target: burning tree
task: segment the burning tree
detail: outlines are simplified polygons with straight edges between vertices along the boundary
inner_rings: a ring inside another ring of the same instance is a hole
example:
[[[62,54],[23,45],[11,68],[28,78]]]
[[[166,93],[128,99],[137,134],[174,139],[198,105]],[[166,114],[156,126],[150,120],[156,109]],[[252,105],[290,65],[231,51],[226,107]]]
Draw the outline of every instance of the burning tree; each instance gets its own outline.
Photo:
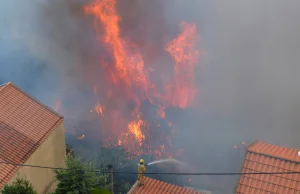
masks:
[[[92,17],[94,21],[94,25],[99,45],[103,46],[106,50],[105,54],[99,54],[99,68],[102,74],[94,74],[90,72],[89,77],[97,81],[92,81],[94,94],[96,99],[95,105],[90,112],[98,115],[101,123],[101,131],[102,141],[105,146],[114,146],[118,145],[123,147],[133,155],[140,155],[146,153],[154,154],[163,157],[172,157],[170,151],[173,147],[170,137],[174,131],[173,124],[166,114],[168,108],[175,108],[184,109],[192,104],[197,93],[194,83],[194,70],[199,58],[199,52],[196,48],[196,43],[198,39],[196,29],[196,25],[183,22],[180,24],[181,30],[181,34],[173,40],[166,44],[165,51],[163,55],[166,60],[167,71],[174,74],[171,76],[166,76],[161,80],[162,74],[167,72],[157,72],[151,65],[146,63],[138,46],[122,36],[122,31],[120,26],[121,18],[116,7],[117,0],[95,0],[83,8],[86,15]],[[160,128],[157,121],[163,119],[168,125],[169,130],[164,133],[160,133],[160,136],[158,145],[148,144],[150,139],[154,139],[153,128]],[[149,102],[149,106],[155,107],[155,117],[148,118],[142,111],[145,102]],[[101,83],[98,81],[101,76]],[[156,127],[152,124],[156,122]]]

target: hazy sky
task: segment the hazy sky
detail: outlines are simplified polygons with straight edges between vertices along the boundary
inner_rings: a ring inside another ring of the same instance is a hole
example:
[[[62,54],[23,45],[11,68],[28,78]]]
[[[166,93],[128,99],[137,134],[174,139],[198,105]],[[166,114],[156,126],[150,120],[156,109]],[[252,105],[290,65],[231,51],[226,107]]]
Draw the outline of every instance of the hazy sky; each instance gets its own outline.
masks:
[[[143,0],[138,2],[133,0],[131,5],[120,9],[128,18],[133,17],[128,13],[144,14],[139,19],[127,20],[132,27],[125,32],[131,34],[138,32],[143,34],[145,40],[141,40],[146,48],[155,40],[158,45],[167,39],[163,33],[168,32],[177,34],[173,30],[180,21],[184,20],[196,23],[201,40],[199,47],[205,50],[206,54],[198,65],[196,75],[198,87],[200,91],[198,105],[184,113],[168,113],[172,117],[177,117],[177,124],[180,129],[179,137],[176,143],[184,144],[190,157],[199,165],[212,169],[218,166],[223,171],[237,168],[234,145],[246,141],[251,144],[254,140],[261,140],[284,146],[300,147],[299,138],[300,93],[299,76],[300,47],[299,0],[253,0],[249,1],[233,0],[170,0],[162,3],[158,0],[151,2]],[[23,2],[10,0],[0,2],[0,81],[12,81],[44,102],[51,104],[59,91],[61,82],[70,81],[74,95],[79,94],[84,82],[84,78],[81,74],[86,61],[91,58],[91,53],[86,51],[94,50],[94,40],[92,31],[85,29],[83,18],[79,11],[80,3],[69,3],[74,1],[61,1],[55,0],[51,3],[45,4],[40,1],[28,0]],[[150,24],[158,24],[155,28]]]

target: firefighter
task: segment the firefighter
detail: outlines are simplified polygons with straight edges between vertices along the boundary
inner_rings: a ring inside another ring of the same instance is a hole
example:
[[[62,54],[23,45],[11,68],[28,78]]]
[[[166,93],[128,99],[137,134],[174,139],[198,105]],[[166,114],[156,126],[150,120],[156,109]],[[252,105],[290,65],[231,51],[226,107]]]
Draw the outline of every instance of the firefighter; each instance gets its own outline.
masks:
[[[138,185],[140,186],[144,185],[144,174],[146,170],[146,165],[144,164],[144,160],[142,159],[140,159],[140,161],[138,165],[138,174],[139,172],[138,177]]]

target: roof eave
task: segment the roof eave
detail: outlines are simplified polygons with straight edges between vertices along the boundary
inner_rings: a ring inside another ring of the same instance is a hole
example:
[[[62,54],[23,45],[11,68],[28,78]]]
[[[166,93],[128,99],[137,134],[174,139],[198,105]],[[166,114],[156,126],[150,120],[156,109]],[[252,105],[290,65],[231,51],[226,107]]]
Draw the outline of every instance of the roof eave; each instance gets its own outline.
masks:
[[[255,141],[247,147],[247,151],[251,151],[248,149],[251,149],[253,145],[254,145],[259,142],[262,142],[258,140],[257,140]]]
[[[127,193],[128,194],[132,194],[132,193],[135,189],[137,187],[138,181],[135,182],[135,183]]]

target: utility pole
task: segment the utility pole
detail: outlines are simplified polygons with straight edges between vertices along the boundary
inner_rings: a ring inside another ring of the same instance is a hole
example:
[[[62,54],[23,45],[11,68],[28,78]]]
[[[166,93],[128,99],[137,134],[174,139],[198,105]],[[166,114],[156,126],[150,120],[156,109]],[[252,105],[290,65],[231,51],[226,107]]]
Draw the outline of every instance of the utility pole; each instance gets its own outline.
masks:
[[[114,189],[113,174],[113,170],[112,165],[108,165],[108,169],[110,174],[111,190],[111,194],[114,194]]]

